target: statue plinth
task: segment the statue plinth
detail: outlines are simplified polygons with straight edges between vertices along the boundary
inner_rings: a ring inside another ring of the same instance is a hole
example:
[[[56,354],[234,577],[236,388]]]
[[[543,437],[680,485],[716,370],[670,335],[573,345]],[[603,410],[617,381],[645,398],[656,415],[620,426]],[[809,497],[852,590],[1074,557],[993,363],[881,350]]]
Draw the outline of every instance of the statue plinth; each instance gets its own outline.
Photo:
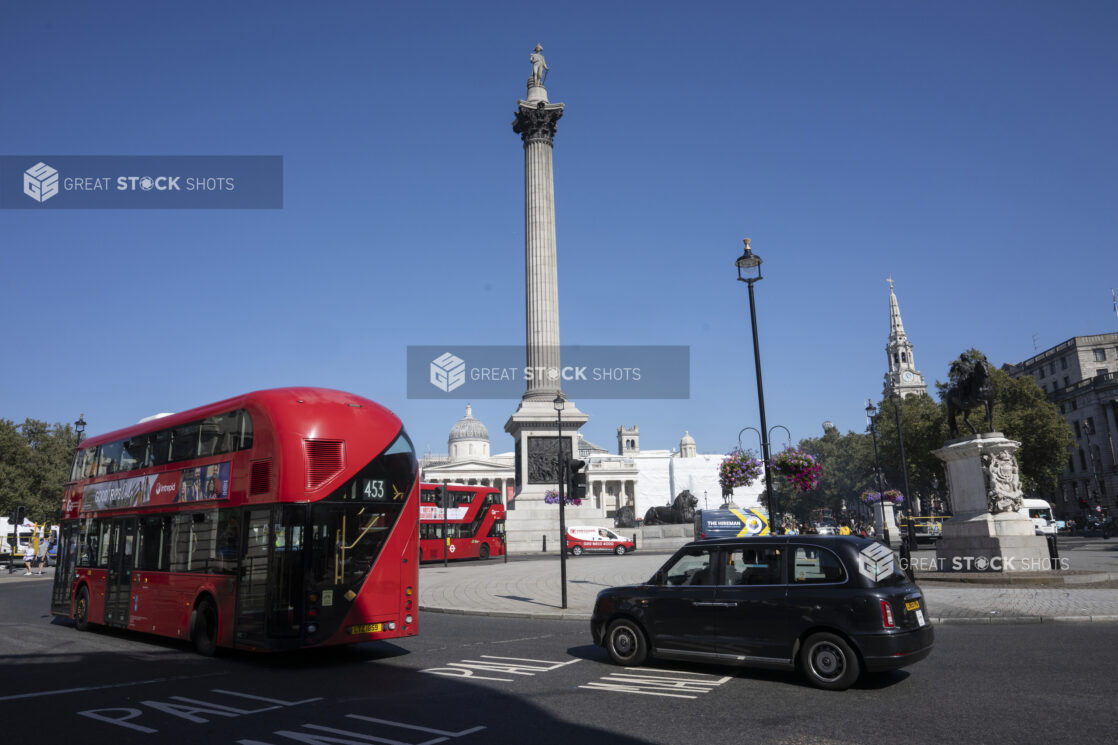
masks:
[[[883,528],[888,538],[889,546],[894,549],[900,549],[902,534],[896,523],[895,516],[895,512],[896,508],[895,503],[885,500],[880,500],[873,504],[875,523],[875,530],[879,525]]]
[[[1014,454],[1021,444],[1006,438],[999,431],[951,441],[934,453],[945,465],[953,513],[951,519],[944,523],[942,535],[936,546],[937,564],[941,571],[991,571],[1000,572],[1033,571],[1051,568],[1046,539],[1036,535],[1032,520],[1019,512],[1022,497]]]

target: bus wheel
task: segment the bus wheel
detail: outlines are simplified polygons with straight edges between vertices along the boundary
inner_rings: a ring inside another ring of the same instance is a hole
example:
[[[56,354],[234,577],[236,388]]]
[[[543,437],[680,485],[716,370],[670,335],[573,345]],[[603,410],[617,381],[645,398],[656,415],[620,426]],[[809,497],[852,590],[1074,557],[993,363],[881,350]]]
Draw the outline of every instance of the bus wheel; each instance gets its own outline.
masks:
[[[479,555],[481,560],[485,560],[489,559],[490,555],[490,550],[488,544],[481,544],[479,551]]]
[[[583,552],[582,547],[576,545],[570,549],[570,553],[575,556],[580,556]]]
[[[80,588],[74,608],[74,614],[75,628],[80,631],[85,631],[90,627],[89,616],[89,596],[87,588],[84,585]]]
[[[196,651],[203,656],[213,656],[217,649],[218,613],[212,602],[206,598],[199,602],[192,615],[191,622],[191,638]]]

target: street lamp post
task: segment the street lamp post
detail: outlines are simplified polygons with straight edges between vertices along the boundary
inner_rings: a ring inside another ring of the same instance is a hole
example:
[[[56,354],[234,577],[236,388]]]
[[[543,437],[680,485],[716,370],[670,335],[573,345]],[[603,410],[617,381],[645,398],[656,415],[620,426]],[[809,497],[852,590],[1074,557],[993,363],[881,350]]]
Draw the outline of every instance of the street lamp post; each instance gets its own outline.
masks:
[[[751,251],[749,238],[743,239],[744,253],[735,262],[738,273],[738,280],[746,283],[748,287],[750,311],[760,418],[762,437],[762,453],[764,461],[766,493],[771,531],[778,533],[783,533],[776,507],[772,486],[770,451],[763,393],[763,387],[753,284],[762,279],[761,270],[762,259]]]
[[[567,609],[566,568],[565,513],[564,476],[566,460],[564,456],[562,429],[562,412],[565,407],[565,401],[561,394],[556,396],[553,402],[554,407],[557,412],[557,426],[558,436],[557,461],[559,512],[559,542],[561,573],[561,609]]]
[[[84,418],[84,414],[80,414],[78,419],[75,424],[79,447],[84,437],[84,432],[87,424]]]
[[[874,509],[875,534],[888,545],[889,537],[884,518],[884,489],[882,473],[879,463],[875,423],[874,419],[876,412],[871,400],[867,398],[867,404],[865,409],[872,438],[874,451],[874,467],[878,491],[881,516],[878,520],[878,511]]]
[[[905,500],[904,502],[907,527],[902,548],[902,556],[905,560],[907,566],[911,568],[911,553],[916,547],[916,542],[912,510],[912,495],[909,484],[899,409],[899,395],[895,394],[891,397],[895,414],[901,466],[903,476]]]

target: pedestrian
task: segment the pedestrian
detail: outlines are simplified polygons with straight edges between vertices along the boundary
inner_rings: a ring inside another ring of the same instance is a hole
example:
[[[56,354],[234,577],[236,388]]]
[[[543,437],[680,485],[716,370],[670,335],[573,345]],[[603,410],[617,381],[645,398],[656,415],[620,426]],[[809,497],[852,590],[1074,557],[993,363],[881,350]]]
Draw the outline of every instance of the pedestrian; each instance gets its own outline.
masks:
[[[38,567],[37,575],[43,575],[49,549],[49,542],[43,537],[41,537],[38,544],[36,556]]]

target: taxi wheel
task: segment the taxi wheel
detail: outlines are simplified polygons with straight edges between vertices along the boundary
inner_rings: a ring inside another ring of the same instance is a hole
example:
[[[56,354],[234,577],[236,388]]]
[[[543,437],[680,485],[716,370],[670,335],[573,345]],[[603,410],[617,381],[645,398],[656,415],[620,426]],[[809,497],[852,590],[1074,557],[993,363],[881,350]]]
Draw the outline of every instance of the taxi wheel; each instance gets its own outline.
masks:
[[[89,594],[86,587],[82,585],[77,597],[74,608],[74,616],[75,628],[80,631],[87,631],[90,625],[89,618]]]
[[[623,556],[626,552],[625,546],[621,545],[615,546],[614,552],[619,556]]]
[[[606,646],[611,658],[616,664],[624,666],[639,666],[646,660],[648,652],[648,647],[643,631],[637,623],[627,618],[622,618],[611,623],[606,633]]]
[[[582,546],[575,546],[570,549],[570,553],[575,556],[580,556],[583,552]]]
[[[191,637],[196,651],[203,656],[214,656],[217,646],[218,622],[218,613],[212,602],[204,598],[193,611],[191,622]]]
[[[817,633],[808,638],[801,648],[800,657],[800,666],[803,673],[814,686],[829,690],[845,690],[855,683],[860,673],[860,663],[856,654],[849,644],[842,637],[829,633]]]

